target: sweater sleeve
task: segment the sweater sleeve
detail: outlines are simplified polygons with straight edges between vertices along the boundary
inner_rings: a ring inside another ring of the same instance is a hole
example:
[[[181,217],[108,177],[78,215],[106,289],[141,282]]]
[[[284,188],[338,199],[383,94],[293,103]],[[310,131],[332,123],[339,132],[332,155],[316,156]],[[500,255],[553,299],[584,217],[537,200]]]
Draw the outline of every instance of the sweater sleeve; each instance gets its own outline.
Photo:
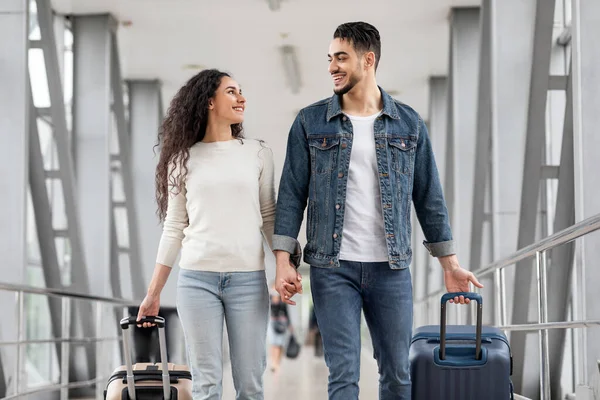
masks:
[[[272,241],[274,230],[276,204],[275,200],[274,179],[274,167],[273,154],[272,149],[261,143],[262,147],[259,151],[259,156],[261,160],[261,169],[259,181],[259,194],[260,210],[263,222],[262,230],[270,249],[273,249]]]
[[[188,226],[189,222],[186,205],[187,202],[185,182],[183,182],[180,192],[174,187],[169,186],[169,194],[167,212],[163,226],[163,230],[158,249],[156,262],[167,266],[172,267],[176,260],[179,253],[184,235],[183,230]],[[177,177],[177,171],[172,175]]]

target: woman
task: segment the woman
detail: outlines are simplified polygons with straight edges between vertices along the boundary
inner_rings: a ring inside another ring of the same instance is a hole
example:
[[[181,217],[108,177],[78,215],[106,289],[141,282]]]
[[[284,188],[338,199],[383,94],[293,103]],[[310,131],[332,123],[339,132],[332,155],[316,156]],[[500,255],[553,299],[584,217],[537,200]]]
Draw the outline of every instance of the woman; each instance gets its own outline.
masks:
[[[271,295],[271,304],[270,311],[271,317],[269,326],[270,356],[271,371],[277,372],[279,369],[286,341],[288,337],[288,329],[290,332],[292,328],[286,304],[281,299],[280,294],[273,289]]]
[[[234,384],[239,400],[260,400],[264,399],[262,378],[266,365],[266,332],[268,323],[269,299],[264,266],[263,235],[270,247],[274,228],[275,200],[273,180],[273,158],[271,150],[260,141],[243,139],[242,128],[246,101],[238,84],[228,74],[215,70],[205,70],[193,77],[181,88],[172,101],[159,134],[160,157],[156,170],[156,195],[159,217],[164,223],[155,269],[147,294],[140,307],[138,317],[158,315],[160,294],[181,247],[180,269],[177,288],[177,309],[183,328],[193,380],[193,399],[216,400],[222,397],[222,353],[223,321],[227,327]]]

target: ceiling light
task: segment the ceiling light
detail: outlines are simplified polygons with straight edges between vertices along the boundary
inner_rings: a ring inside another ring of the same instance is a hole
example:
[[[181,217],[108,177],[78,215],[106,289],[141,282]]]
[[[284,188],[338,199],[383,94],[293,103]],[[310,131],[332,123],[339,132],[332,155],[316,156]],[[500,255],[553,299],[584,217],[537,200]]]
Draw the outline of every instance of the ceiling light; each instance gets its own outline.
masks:
[[[280,6],[281,0],[267,0],[268,5],[270,10],[273,11],[278,11],[280,10]]]
[[[205,66],[200,64],[195,64],[192,63],[188,64],[184,64],[182,67],[182,69],[186,70],[190,70],[199,71],[203,70],[206,68]]]
[[[283,65],[286,77],[289,85],[291,89],[292,93],[297,94],[300,90],[302,84],[300,76],[299,65],[296,53],[295,47],[290,45],[282,45],[280,49],[282,56]]]

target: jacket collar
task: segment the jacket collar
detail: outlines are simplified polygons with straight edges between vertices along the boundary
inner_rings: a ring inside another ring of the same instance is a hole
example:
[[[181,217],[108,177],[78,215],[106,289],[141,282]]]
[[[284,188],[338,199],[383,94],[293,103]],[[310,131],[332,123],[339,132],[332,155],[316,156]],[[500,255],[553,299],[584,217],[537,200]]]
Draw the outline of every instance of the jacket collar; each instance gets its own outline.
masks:
[[[393,119],[400,119],[394,99],[385,92],[382,88],[378,86],[382,96],[383,104],[383,113]],[[328,104],[327,121],[329,122],[332,118],[338,116],[342,114],[340,99],[341,96],[335,94],[329,99]]]

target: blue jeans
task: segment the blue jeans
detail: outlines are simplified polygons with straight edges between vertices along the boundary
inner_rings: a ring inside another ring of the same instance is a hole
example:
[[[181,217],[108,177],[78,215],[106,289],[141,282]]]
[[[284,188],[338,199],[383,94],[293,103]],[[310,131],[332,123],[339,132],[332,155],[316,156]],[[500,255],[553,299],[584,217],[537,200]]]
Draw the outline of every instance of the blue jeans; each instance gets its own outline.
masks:
[[[358,385],[360,372],[361,338],[360,328],[362,308],[372,339],[375,359],[377,360],[380,377],[379,382],[379,400],[411,400],[411,385],[408,355],[412,331],[412,322],[413,310],[411,277],[409,269],[391,269],[387,262],[371,263],[340,261],[340,266],[332,268],[311,267],[310,274],[311,290],[317,318],[323,341],[325,359],[330,373],[328,386],[329,400],[357,400],[359,393]]]
[[[223,358],[222,354],[223,324],[225,320],[228,334],[233,378],[237,400],[264,400],[263,377],[266,366],[266,337],[269,309],[268,291],[265,271],[224,273],[197,271],[180,269],[177,290],[177,309],[183,327],[188,355],[188,362],[191,366],[194,400],[220,400],[222,396],[222,376]]]

